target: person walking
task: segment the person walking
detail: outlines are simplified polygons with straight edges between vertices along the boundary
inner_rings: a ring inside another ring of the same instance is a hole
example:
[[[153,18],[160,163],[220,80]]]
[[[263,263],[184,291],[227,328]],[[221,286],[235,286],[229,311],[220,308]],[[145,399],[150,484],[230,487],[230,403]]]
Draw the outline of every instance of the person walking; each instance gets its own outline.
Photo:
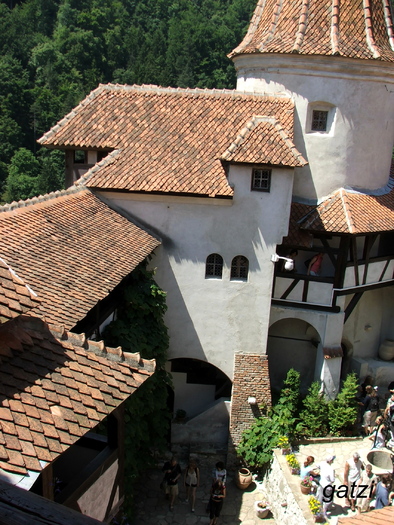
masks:
[[[360,479],[357,489],[357,495],[355,505],[356,505],[357,513],[361,515],[361,512],[368,512],[371,500],[370,496],[373,491],[373,487],[375,487],[377,480],[376,476],[373,474],[371,465],[367,464],[364,472]]]
[[[170,461],[165,463],[163,467],[165,487],[166,495],[168,495],[170,502],[170,510],[173,510],[174,506],[175,499],[179,492],[178,485],[178,481],[181,476],[182,472],[180,467],[175,456],[173,456]]]
[[[191,501],[191,511],[195,512],[196,489],[199,485],[199,480],[200,476],[199,473],[199,469],[196,464],[195,460],[191,460],[188,465],[185,471],[184,476],[184,485],[186,489],[186,502]]]
[[[319,487],[318,491],[317,498],[322,505],[323,512],[325,519],[328,519],[327,512],[332,502],[335,478],[335,472],[332,466],[333,461],[336,459],[334,455],[327,456],[325,461],[321,462],[319,466],[320,470],[320,478]]]
[[[351,511],[355,511],[356,487],[361,477],[361,472],[363,465],[358,452],[355,452],[352,457],[348,459],[345,463],[344,478],[344,482],[348,487],[348,491],[346,500],[346,504],[351,507]]]
[[[223,501],[226,496],[226,489],[222,481],[219,479],[213,483],[211,490],[210,501],[210,525],[216,525],[222,509],[223,505]]]

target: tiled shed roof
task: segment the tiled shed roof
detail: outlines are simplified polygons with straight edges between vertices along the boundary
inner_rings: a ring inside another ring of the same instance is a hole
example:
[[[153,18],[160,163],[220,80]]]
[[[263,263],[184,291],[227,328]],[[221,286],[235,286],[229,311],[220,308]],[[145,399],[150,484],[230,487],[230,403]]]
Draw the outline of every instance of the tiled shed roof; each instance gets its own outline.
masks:
[[[40,313],[48,322],[61,323],[70,329],[88,313],[98,302],[104,298],[142,261],[159,245],[159,241],[121,215],[110,208],[85,188],[81,187],[0,207],[0,226],[1,254],[7,262],[25,282],[29,284],[38,295],[41,301],[39,308]]]
[[[316,206],[303,204],[292,201],[291,208],[289,224],[289,231],[287,236],[283,238],[283,244],[287,246],[292,246],[305,247],[307,248],[312,247],[313,242],[313,238],[311,234],[300,229],[299,221],[305,217],[309,213],[315,210]]]
[[[154,372],[155,362],[141,359],[139,355],[123,352],[121,348],[106,348],[102,342],[86,341],[84,334],[72,334],[57,326],[49,326],[41,318],[21,316],[0,326],[0,468],[8,472],[26,474],[29,470],[39,472],[48,463],[55,459],[114,410],[126,399]]]
[[[394,62],[393,24],[391,15],[390,0],[259,0],[247,33],[243,41],[229,56],[234,56],[246,53],[295,53],[303,55],[332,55],[360,59],[376,59],[388,62]]]
[[[8,266],[4,260],[0,258],[0,324],[18,316],[31,310],[38,306],[40,302],[34,291],[20,279],[14,271]]]
[[[293,132],[293,103],[287,96],[270,97],[259,94],[248,94],[225,90],[176,89],[153,86],[132,86],[102,85],[95,90],[77,107],[39,140],[42,145],[67,148],[109,148],[117,150],[88,172],[83,179],[83,183],[92,188],[141,192],[173,193],[215,197],[232,197],[233,191],[227,182],[226,173],[221,158],[228,148],[236,141],[240,131],[255,115],[275,118],[283,129],[283,133],[287,138],[281,141],[280,150],[271,151],[270,145],[279,135],[275,126],[269,126],[262,134],[260,126],[248,136],[248,150],[240,149],[233,160],[239,162],[255,162],[263,164],[274,162],[280,165],[295,164],[294,155],[301,157],[292,144]]]
[[[346,233],[357,234],[389,231],[394,230],[394,189],[383,195],[370,195],[340,188],[316,207],[315,211],[306,216],[300,225],[301,229],[312,231],[322,231],[336,233]]]

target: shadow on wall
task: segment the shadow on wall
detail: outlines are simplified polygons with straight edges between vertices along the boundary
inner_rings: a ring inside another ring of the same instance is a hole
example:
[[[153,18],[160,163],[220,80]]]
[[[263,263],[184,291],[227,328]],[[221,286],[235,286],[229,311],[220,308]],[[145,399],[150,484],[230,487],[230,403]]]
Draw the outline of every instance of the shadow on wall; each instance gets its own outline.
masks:
[[[273,396],[280,391],[289,368],[293,368],[301,373],[301,393],[306,394],[308,389],[315,377],[315,371],[317,348],[320,338],[317,331],[308,323],[302,320],[289,318],[278,321],[271,326],[269,331],[267,348],[270,378],[271,382],[271,389]]]

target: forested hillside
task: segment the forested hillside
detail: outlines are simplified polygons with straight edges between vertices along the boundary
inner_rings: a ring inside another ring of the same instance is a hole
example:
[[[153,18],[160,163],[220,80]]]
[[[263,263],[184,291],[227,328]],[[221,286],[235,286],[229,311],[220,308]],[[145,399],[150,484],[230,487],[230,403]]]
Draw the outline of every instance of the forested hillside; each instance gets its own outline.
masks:
[[[221,88],[235,88],[234,66],[225,56],[242,40],[257,0],[1,0],[0,5],[0,162],[0,193],[3,201],[17,200],[61,188],[63,183],[63,153],[55,151],[49,151],[39,147],[36,140],[100,83],[142,84],[149,83],[165,86]]]

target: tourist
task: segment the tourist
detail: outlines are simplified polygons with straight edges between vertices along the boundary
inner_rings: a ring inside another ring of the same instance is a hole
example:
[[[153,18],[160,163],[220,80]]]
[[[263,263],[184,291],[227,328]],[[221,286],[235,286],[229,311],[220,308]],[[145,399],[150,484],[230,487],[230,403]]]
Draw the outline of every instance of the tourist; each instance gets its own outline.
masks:
[[[384,424],[384,420],[383,416],[378,416],[376,419],[374,428],[373,428],[369,438],[373,443],[372,448],[381,448],[385,446],[386,442],[386,430]]]
[[[209,505],[210,513],[210,525],[216,525],[222,509],[223,501],[226,496],[226,489],[223,483],[219,478],[212,485]]]
[[[391,478],[390,474],[383,474],[381,477],[381,481],[377,484],[376,488],[375,497],[375,509],[380,509],[384,507],[389,505],[389,494],[390,488]]]
[[[323,253],[319,253],[312,257],[309,263],[307,274],[307,275],[318,276],[320,275],[320,272],[324,254]]]
[[[368,512],[371,500],[371,496],[373,491],[373,487],[376,486],[377,479],[372,470],[372,465],[366,464],[365,470],[360,479],[359,485],[357,486],[361,488],[358,490],[355,504],[357,509],[357,513],[361,515],[361,512]]]
[[[366,436],[368,436],[371,432],[375,422],[379,406],[379,400],[375,390],[371,385],[366,385],[366,395],[362,403],[364,408],[363,423],[363,428]]]
[[[196,461],[191,460],[188,465],[185,471],[184,478],[184,485],[186,489],[186,502],[190,502],[188,501],[191,500],[192,512],[195,512],[196,489],[199,485],[199,470],[195,462]]]
[[[355,487],[358,483],[361,477],[361,469],[363,468],[363,464],[361,460],[358,452],[355,452],[352,457],[348,459],[345,463],[344,478],[344,482],[348,487],[348,491],[346,500],[346,504],[351,507],[351,511],[355,511]]]
[[[227,472],[224,463],[220,461],[216,463],[215,468],[213,471],[213,483],[218,480],[221,480],[224,486],[226,486],[226,482]]]
[[[176,497],[179,491],[178,486],[178,481],[181,476],[181,469],[178,463],[176,458],[173,456],[170,461],[165,463],[163,467],[165,487],[166,495],[168,495],[170,502],[170,510],[173,510]]]
[[[319,466],[320,470],[320,480],[318,493],[317,498],[320,502],[322,504],[322,508],[325,519],[328,519],[327,512],[332,503],[334,486],[335,478],[335,472],[332,466],[333,461],[336,459],[334,455],[327,456],[325,461],[321,462]]]

